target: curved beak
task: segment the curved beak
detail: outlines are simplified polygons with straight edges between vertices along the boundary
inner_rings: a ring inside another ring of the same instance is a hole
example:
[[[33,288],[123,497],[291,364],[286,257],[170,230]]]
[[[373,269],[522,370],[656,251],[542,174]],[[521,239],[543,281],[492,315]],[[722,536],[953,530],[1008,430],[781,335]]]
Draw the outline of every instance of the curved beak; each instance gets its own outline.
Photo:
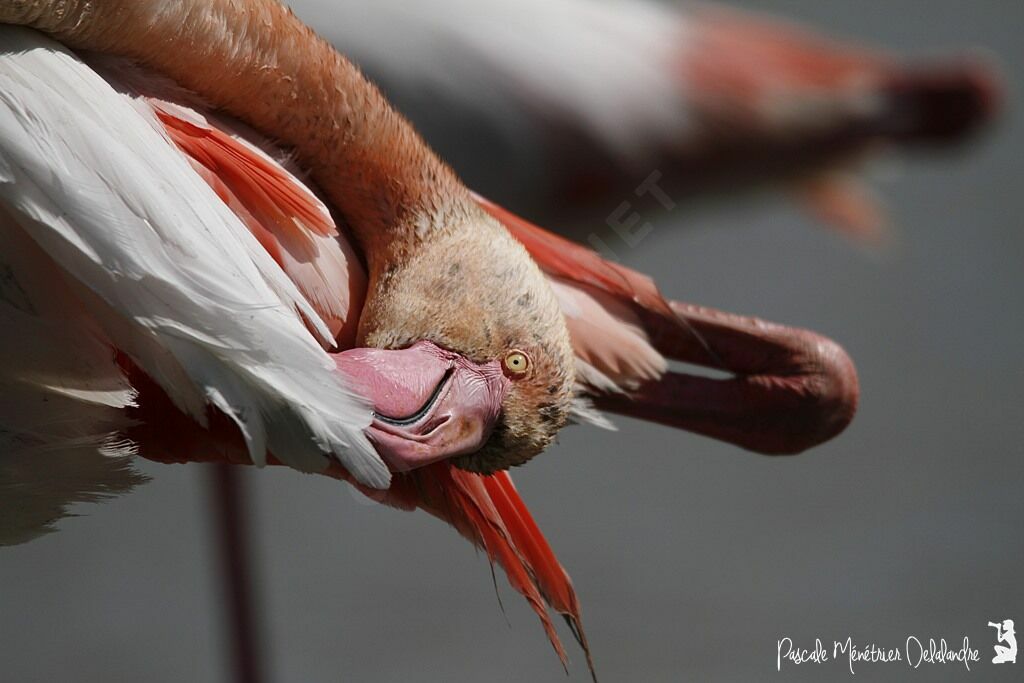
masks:
[[[486,442],[500,413],[502,402],[510,384],[497,359],[481,365],[425,340],[404,349],[390,350],[367,348],[350,349],[334,356],[338,371],[347,378],[352,389],[369,400],[373,404],[374,418],[367,431],[369,438],[392,471],[400,472],[414,469],[448,458],[475,452]]]

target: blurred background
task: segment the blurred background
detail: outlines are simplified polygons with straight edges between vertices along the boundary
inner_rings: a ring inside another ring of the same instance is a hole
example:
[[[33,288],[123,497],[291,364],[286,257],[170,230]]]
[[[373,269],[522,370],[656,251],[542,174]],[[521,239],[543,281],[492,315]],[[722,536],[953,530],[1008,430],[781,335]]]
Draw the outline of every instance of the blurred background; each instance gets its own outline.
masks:
[[[1023,4],[991,0],[966,4],[952,0],[763,0],[730,4],[774,13],[854,40],[920,57],[982,46],[1001,64],[1008,91],[998,123],[970,145],[944,153],[877,162],[895,238],[886,250],[862,249],[819,227],[788,199],[775,195],[692,204],[649,215],[654,231],[634,247],[615,249],[624,264],[651,274],[671,297],[816,330],[841,342],[858,364],[862,389],[860,413],[846,434],[796,458],[765,458],[671,429],[619,419],[616,434],[583,427],[567,428],[557,446],[514,474],[518,488],[576,584],[601,681],[835,680],[848,674],[840,664],[789,666],[775,673],[777,640],[787,636],[810,647],[816,637],[900,647],[908,635],[946,640],[954,648],[968,635],[983,660],[968,673],[959,665],[861,664],[858,681],[1020,680],[1019,665],[990,666],[995,632],[985,623],[1010,618],[1024,626],[1024,396],[1024,260],[1024,104],[1021,100]],[[246,472],[269,681],[560,681],[565,677],[532,612],[498,575],[503,617],[485,558],[437,520],[369,504],[340,482],[276,469]],[[123,499],[77,508],[58,533],[0,552],[0,680],[24,682],[130,680],[216,682],[230,680],[203,467],[141,464],[153,481]],[[335,20],[328,2],[293,2],[298,14],[320,28]],[[572,679],[588,680],[581,653],[570,646]]]

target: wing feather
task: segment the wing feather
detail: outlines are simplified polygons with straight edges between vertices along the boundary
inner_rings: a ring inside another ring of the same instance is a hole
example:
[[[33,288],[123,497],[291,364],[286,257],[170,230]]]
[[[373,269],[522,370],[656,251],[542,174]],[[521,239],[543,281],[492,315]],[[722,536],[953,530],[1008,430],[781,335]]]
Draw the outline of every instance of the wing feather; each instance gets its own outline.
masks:
[[[147,98],[172,140],[193,162],[194,168],[243,222],[325,321],[335,339],[343,346],[352,344],[366,290],[366,274],[348,239],[340,233],[326,206],[290,171],[243,137],[234,135],[197,111],[153,98]]]
[[[190,167],[186,159],[142,112],[66,49],[33,31],[5,26],[0,31],[6,50],[0,57],[0,197],[34,241],[46,251],[73,282],[99,301],[92,312],[112,341],[158,382],[174,402],[202,424],[207,404],[215,404],[239,425],[254,463],[264,464],[268,447],[290,466],[306,471],[323,471],[329,453],[336,455],[361,483],[385,487],[391,475],[362,432],[372,417],[369,406],[343,385],[330,359],[306,325],[313,327],[322,341],[332,337],[322,318],[243,224]]]

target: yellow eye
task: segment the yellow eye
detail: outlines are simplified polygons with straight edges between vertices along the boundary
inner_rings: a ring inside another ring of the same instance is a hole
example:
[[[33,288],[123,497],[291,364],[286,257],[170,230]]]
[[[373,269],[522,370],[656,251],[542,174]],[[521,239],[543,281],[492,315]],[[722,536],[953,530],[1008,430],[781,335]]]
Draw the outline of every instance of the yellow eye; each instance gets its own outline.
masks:
[[[530,362],[529,358],[524,352],[517,350],[513,350],[506,355],[503,361],[503,366],[508,373],[512,375],[519,376],[525,374],[529,368]]]

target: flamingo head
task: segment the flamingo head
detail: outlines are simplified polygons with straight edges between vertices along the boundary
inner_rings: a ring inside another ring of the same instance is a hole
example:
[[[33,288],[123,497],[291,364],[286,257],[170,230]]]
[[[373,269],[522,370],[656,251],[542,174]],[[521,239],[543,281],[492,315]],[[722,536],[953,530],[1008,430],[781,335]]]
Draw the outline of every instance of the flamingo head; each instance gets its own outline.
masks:
[[[524,248],[490,217],[480,213],[461,229],[447,230],[378,268],[371,262],[369,289],[357,336],[357,347],[337,355],[338,368],[373,405],[375,417],[367,433],[392,471],[406,471],[449,458],[460,468],[486,474],[524,463],[545,448],[568,419],[575,376],[573,354],[563,315],[546,279]]]

